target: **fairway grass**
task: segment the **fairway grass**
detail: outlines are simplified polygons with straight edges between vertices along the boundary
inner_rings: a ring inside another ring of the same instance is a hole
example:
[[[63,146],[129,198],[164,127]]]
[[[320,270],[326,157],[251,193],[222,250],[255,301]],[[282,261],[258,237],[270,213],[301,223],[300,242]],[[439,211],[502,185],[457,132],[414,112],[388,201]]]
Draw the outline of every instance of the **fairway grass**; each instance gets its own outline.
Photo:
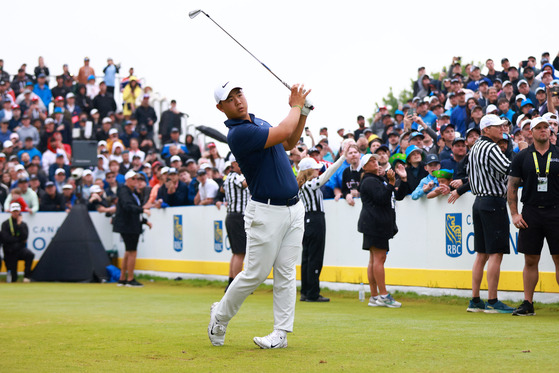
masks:
[[[261,350],[252,341],[253,336],[263,336],[272,331],[273,322],[271,286],[262,286],[249,296],[238,314],[229,324],[224,347],[212,347],[207,336],[210,304],[222,297],[224,287],[222,283],[198,281],[144,280],[145,288],[118,287],[114,284],[70,284],[62,283],[0,284],[0,372],[309,372],[415,371],[419,372],[478,371],[485,372],[556,371],[559,365],[558,342],[559,314],[557,305],[536,305],[536,317],[514,317],[510,315],[466,313],[467,299],[455,297],[432,298],[401,294],[394,296],[404,304],[400,310],[369,306],[357,300],[357,295],[349,292],[324,292],[333,302],[324,304],[297,302],[294,333],[288,335],[289,348],[280,350]]]

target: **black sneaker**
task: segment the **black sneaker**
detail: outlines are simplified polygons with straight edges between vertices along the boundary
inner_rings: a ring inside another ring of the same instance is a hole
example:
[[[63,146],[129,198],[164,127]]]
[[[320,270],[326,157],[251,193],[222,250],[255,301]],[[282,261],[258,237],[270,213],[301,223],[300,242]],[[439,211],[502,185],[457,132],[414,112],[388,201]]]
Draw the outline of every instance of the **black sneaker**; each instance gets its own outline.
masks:
[[[533,304],[526,300],[524,300],[521,305],[512,312],[513,317],[514,316],[532,316],[536,315],[535,311],[534,310]]]
[[[307,301],[307,299],[306,295],[301,294],[300,299],[300,301]]]
[[[126,286],[129,287],[143,287],[143,284],[142,284],[134,279],[132,280],[127,282]]]
[[[126,286],[128,282],[125,280],[120,280],[117,282],[117,286]]]
[[[322,296],[323,295],[319,295],[318,298],[314,299],[310,299],[308,298],[307,297],[306,302],[330,302],[330,299]]]

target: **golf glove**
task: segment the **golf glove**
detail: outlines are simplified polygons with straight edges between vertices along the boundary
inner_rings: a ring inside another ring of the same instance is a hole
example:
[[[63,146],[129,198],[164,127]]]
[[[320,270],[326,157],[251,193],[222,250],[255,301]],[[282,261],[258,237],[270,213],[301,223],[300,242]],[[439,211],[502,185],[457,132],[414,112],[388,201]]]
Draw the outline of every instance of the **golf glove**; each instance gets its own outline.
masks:
[[[307,99],[306,99],[303,107],[301,110],[301,115],[306,116],[310,113],[310,111],[314,109],[314,107],[311,101]]]

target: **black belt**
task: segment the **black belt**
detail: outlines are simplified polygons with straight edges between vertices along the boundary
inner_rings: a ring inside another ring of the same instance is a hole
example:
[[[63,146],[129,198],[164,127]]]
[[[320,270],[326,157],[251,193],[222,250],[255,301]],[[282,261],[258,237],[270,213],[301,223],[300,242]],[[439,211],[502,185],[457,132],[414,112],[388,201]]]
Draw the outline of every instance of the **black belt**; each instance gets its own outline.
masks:
[[[296,204],[299,200],[299,199],[298,195],[288,199],[272,199],[260,198],[253,196],[252,195],[252,200],[258,202],[271,205],[280,206],[292,206]]]

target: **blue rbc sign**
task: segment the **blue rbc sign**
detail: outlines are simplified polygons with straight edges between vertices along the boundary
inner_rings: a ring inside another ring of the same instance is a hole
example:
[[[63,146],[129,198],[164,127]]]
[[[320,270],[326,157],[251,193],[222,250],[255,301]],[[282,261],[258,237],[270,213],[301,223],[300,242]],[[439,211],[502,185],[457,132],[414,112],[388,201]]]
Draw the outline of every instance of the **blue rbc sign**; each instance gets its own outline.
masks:
[[[214,250],[219,253],[223,251],[223,245],[224,247],[223,240],[223,222],[220,220],[216,221],[214,221]]]
[[[456,258],[462,255],[462,213],[453,213],[451,214],[446,214],[445,219],[446,250],[446,254],[450,257]]]
[[[173,232],[174,230],[173,239],[173,249],[177,252],[179,252],[183,250],[183,234],[182,215],[174,215],[173,218]]]

